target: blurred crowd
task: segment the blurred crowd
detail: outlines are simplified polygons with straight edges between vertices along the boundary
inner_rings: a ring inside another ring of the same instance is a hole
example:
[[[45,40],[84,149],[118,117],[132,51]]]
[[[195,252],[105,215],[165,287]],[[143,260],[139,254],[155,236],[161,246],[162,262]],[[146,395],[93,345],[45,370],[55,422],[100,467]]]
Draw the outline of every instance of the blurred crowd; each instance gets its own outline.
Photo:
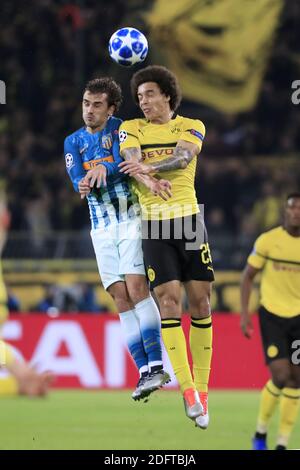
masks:
[[[200,201],[205,200],[204,207],[204,214],[213,251],[215,267],[223,269],[241,269],[257,235],[281,223],[283,208],[287,194],[300,187],[300,175],[298,162],[292,158],[283,162],[278,159],[274,160],[257,159],[253,161],[230,158],[221,163],[204,156],[204,162],[200,161],[196,179],[196,191]]]
[[[151,7],[151,2],[139,1],[124,2],[120,0],[112,2],[88,0],[78,3],[44,0],[25,3],[4,1],[1,6],[1,78],[7,84],[7,105],[0,107],[0,178],[5,180],[12,214],[11,231],[28,231],[38,243],[42,235],[57,230],[85,230],[89,225],[87,208],[72,188],[66,174],[62,155],[64,137],[81,126],[81,88],[88,79],[101,75],[113,75],[122,85],[126,97],[131,71],[114,65],[108,58],[107,45],[110,35],[130,17],[136,26],[139,12]],[[291,190],[299,190],[300,170],[286,155],[297,154],[300,147],[300,115],[298,107],[291,103],[291,82],[300,78],[298,74],[300,58],[298,47],[300,39],[300,4],[295,0],[289,0],[285,6],[280,27],[257,105],[253,111],[242,115],[224,115],[205,107],[184,101],[179,113],[201,118],[207,126],[207,136],[198,167],[196,186],[199,202],[205,204],[205,214],[211,238],[219,241],[220,248],[228,235],[241,250],[259,232],[279,222],[282,197]],[[120,112],[121,118],[132,118],[138,113],[131,100],[127,98]],[[269,164],[274,156],[287,162],[285,165]],[[253,155],[265,157],[256,160]]]
[[[78,283],[76,284],[65,285],[55,284],[47,284],[43,286],[44,294],[36,304],[32,303],[28,310],[32,312],[46,313],[50,316],[55,317],[62,313],[83,313],[87,312],[96,314],[108,312],[108,306],[98,302],[95,291],[94,285],[89,283]],[[25,311],[21,301],[16,294],[14,289],[10,289],[8,285],[8,307],[10,312],[15,312]]]

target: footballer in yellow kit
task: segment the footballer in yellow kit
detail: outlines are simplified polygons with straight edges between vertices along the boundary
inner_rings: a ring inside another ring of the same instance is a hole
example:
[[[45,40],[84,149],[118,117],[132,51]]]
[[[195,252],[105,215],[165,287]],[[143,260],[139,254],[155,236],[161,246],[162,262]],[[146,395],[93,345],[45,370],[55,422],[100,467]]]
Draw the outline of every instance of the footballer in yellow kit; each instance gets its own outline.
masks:
[[[248,258],[248,263],[253,267],[262,271],[260,286],[261,297],[260,304],[267,310],[274,315],[284,318],[292,318],[300,315],[300,237],[291,236],[284,227],[279,226],[261,235],[256,241],[254,249]]]
[[[173,155],[178,140],[182,140],[193,143],[198,147],[198,153],[200,153],[205,133],[205,128],[203,123],[199,120],[191,119],[177,115],[177,116],[164,124],[154,124],[144,119],[137,119],[126,121],[121,125],[120,132],[120,145],[121,151],[127,148],[140,146],[141,150],[142,159],[144,163],[149,164],[160,162]],[[197,158],[193,158],[187,167],[176,171],[172,170],[164,172],[164,178],[170,181],[172,185],[172,197],[164,203],[158,202],[156,196],[152,193],[142,184],[137,182],[133,182],[133,187],[139,198],[139,202],[142,209],[142,215],[143,219],[168,219],[178,217],[188,216],[199,212],[198,204],[195,192],[194,184]]]
[[[255,275],[261,270],[261,275],[259,321],[266,362],[271,374],[271,378],[263,388],[256,432],[253,441],[253,450],[263,450],[267,448],[267,432],[269,421],[275,409],[277,402],[280,402],[280,421],[276,449],[281,450],[286,449],[291,432],[296,420],[300,402],[300,192],[288,195],[285,207],[284,224],[260,235],[255,243],[253,252],[249,255],[242,279],[241,290],[242,309],[241,314],[241,327],[244,334],[247,338],[251,338],[253,330],[252,322],[248,310],[249,299]]]
[[[138,197],[142,212],[143,226],[143,251],[149,280],[152,288],[174,279],[180,280],[184,282],[191,280],[210,281],[214,280],[211,256],[205,227],[196,196],[194,184],[197,159],[193,158],[185,168],[165,170],[162,176],[172,184],[172,197],[166,201],[162,202],[141,183],[133,181],[133,189]],[[140,146],[142,161],[150,166],[156,163],[164,162],[173,154],[179,140],[188,142],[196,146],[198,154],[200,153],[205,133],[203,121],[186,118],[178,115],[164,124],[156,124],[144,119],[136,119],[124,122],[120,128],[120,147],[122,151]],[[193,234],[197,234],[200,239],[196,250],[186,250],[186,242],[193,242]],[[162,233],[167,224],[173,239],[163,240]],[[176,225],[180,226],[183,236],[179,238],[176,234]],[[172,255],[174,250],[180,255],[176,258]],[[156,237],[150,236],[151,233],[156,233]],[[155,221],[162,221],[155,225]],[[156,238],[160,238],[160,244]],[[159,177],[158,172],[155,177]]]
[[[211,283],[214,279],[211,256],[203,217],[199,210],[195,192],[194,183],[197,161],[205,134],[205,128],[202,121],[175,115],[181,99],[181,94],[176,76],[165,67],[153,65],[140,70],[134,74],[131,80],[132,96],[144,115],[144,119],[136,119],[123,122],[119,129],[120,151],[125,161],[120,164],[120,171],[133,177],[134,190],[138,196],[142,212],[142,241],[144,260],[151,287],[154,291],[159,304],[162,321],[162,337],[182,393],[186,415],[200,428],[206,429],[209,423],[208,404],[208,384],[212,351],[212,324],[210,306]],[[191,321],[189,341],[193,362],[192,371],[188,361],[186,340],[181,325],[182,308],[181,295],[182,282],[188,298]],[[143,185],[145,177],[151,177],[166,179],[171,185],[171,195],[162,202]]]

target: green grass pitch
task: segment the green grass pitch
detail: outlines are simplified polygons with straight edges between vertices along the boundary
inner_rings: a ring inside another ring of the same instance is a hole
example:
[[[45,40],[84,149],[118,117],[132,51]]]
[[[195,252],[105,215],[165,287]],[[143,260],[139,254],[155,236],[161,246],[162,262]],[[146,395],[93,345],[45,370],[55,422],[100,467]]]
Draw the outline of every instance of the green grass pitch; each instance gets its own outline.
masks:
[[[21,397],[0,399],[0,450],[9,449],[90,449],[123,450],[143,449],[148,450],[181,450],[190,449],[194,450],[211,449],[249,449],[255,425],[259,396],[258,392],[226,391],[218,391],[210,392],[209,399],[211,423],[207,431],[194,427],[193,422],[185,417],[182,399],[178,391],[159,391],[152,395],[148,403],[134,403],[130,391],[53,391],[48,398],[35,400]],[[298,420],[288,448],[300,448],[300,423]],[[278,414],[273,419],[268,439],[270,448],[274,448]]]

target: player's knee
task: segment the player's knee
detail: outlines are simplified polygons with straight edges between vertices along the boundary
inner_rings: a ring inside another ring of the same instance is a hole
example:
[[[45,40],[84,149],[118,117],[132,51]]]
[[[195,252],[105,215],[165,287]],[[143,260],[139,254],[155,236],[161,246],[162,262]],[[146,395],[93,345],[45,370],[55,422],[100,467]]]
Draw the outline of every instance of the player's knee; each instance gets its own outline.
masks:
[[[211,312],[210,303],[210,296],[208,295],[202,295],[204,296],[200,296],[196,299],[190,300],[189,303],[189,311],[191,316],[195,318],[199,318],[199,319],[208,317],[209,316]]]
[[[285,387],[289,386],[290,381],[292,378],[289,370],[281,369],[272,374],[272,380],[275,386],[281,389]]]
[[[179,312],[180,314],[181,306],[181,299],[176,296],[175,296],[167,294],[161,296],[158,300],[159,300],[159,304],[162,315],[170,313],[176,316]]]
[[[132,309],[132,304],[128,296],[125,291],[123,292],[110,292],[110,294],[112,297],[116,305],[119,312],[124,312]]]
[[[109,286],[108,291],[115,303],[119,312],[122,312],[130,310],[134,307],[133,306],[128,294],[125,284],[125,283],[121,282],[123,283],[116,283],[111,286]]]
[[[133,283],[127,284],[127,287],[130,299],[134,305],[140,302],[146,298],[149,297],[149,290],[146,283],[142,282],[135,282]]]

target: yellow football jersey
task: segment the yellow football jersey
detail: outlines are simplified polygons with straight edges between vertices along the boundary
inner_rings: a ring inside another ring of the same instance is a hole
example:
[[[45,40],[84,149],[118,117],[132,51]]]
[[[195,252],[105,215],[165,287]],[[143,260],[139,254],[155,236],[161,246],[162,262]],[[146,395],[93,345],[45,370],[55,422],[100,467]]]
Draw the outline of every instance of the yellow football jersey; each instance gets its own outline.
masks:
[[[248,263],[255,268],[262,269],[261,288],[261,303],[266,309],[272,313],[282,317],[292,317],[300,315],[300,237],[292,237],[284,228],[280,226],[262,234],[256,241],[253,251],[248,258]]]
[[[153,124],[145,119],[136,119],[123,122],[120,127],[120,147],[121,151],[127,148],[133,147],[137,147],[141,148],[143,160],[146,164],[158,162],[166,159],[172,156],[179,139],[196,144],[200,152],[205,134],[205,126],[201,121],[187,118],[178,115],[165,124]],[[198,204],[195,192],[194,183],[196,167],[196,156],[186,168],[163,172],[154,176],[169,180],[172,184],[172,196],[167,202],[155,196],[143,185],[133,181],[133,190],[137,195],[141,206],[143,219],[168,219],[195,214],[199,212]]]

